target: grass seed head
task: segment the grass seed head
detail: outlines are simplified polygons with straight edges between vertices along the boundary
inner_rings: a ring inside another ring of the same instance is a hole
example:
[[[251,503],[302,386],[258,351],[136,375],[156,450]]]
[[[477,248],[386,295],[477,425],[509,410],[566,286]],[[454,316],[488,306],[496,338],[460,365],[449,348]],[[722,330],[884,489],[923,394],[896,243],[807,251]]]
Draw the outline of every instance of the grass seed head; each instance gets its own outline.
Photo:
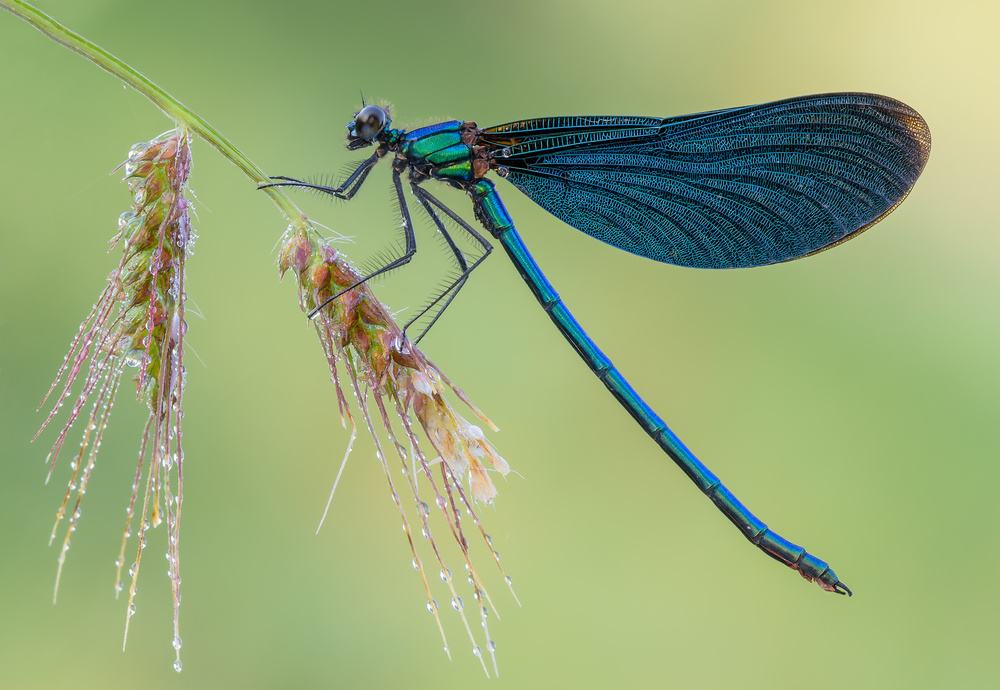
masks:
[[[53,540],[74,492],[75,498],[58,563],[56,591],[70,541],[81,514],[80,503],[98,456],[98,450],[123,376],[128,369],[138,370],[132,377],[137,397],[150,411],[141,439],[139,458],[117,565],[116,594],[124,587],[120,576],[141,490],[142,496],[137,549],[132,567],[125,635],[135,608],[136,583],[149,527],[167,523],[167,556],[173,593],[175,669],[180,670],[179,606],[180,602],[179,533],[183,489],[182,402],[185,380],[184,354],[185,318],[185,265],[195,240],[186,193],[191,164],[190,135],[184,130],[173,130],[151,141],[134,145],[122,167],[133,198],[132,208],[121,215],[117,233],[111,240],[111,248],[123,245],[123,255],[88,317],[84,320],[42,405],[58,390],[43,430],[70,396],[77,378],[86,369],[81,389],[49,454],[50,477],[69,431],[90,403],[79,452],[70,466],[72,474],[52,532]]]
[[[496,432],[496,428],[421,351],[408,341],[385,308],[364,284],[340,294],[319,311],[313,321],[336,388],[342,421],[357,425],[342,384],[344,376],[353,390],[362,419],[375,444],[376,454],[399,512],[412,554],[414,568],[419,572],[427,597],[427,608],[435,617],[446,651],[450,654],[438,608],[411,530],[411,513],[406,510],[395,485],[401,475],[390,467],[389,458],[394,455],[401,465],[407,489],[414,503],[419,535],[428,541],[436,567],[485,672],[489,674],[480,646],[468,621],[465,606],[432,529],[431,519],[436,514],[447,527],[463,562],[494,669],[496,673],[495,644],[490,637],[487,619],[492,603],[472,559],[481,547],[472,547],[466,535],[471,530],[480,532],[481,542],[503,575],[502,567],[477,513],[477,504],[491,504],[498,493],[488,472],[509,473],[509,466],[486,439],[480,427],[467,421],[447,402],[449,393],[466,405],[481,422]],[[278,260],[280,274],[293,270],[298,284],[301,309],[308,313],[363,277],[338,250],[326,243],[305,220],[288,229]],[[438,457],[429,458],[417,429]]]

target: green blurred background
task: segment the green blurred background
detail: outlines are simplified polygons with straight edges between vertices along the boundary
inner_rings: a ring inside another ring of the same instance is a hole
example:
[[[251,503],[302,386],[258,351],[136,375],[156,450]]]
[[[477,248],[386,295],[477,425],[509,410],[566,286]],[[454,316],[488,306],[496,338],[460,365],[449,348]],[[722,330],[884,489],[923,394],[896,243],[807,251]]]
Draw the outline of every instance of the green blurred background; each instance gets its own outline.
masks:
[[[857,595],[850,599],[826,594],[754,550],[631,421],[564,343],[501,253],[486,263],[424,344],[424,349],[503,429],[491,437],[514,469],[484,520],[524,606],[515,606],[497,574],[482,566],[503,619],[492,624],[502,674],[494,687],[770,687],[791,684],[822,688],[996,687],[999,562],[996,496],[1000,317],[996,192],[999,173],[996,2],[455,2],[47,2],[41,8],[128,62],[204,116],[263,168],[273,174],[337,173],[360,156],[343,150],[344,126],[365,95],[392,100],[395,124],[408,128],[455,117],[489,125],[529,116],[572,114],[681,114],[826,91],[859,90],[890,94],[921,111],[935,136],[930,162],[911,197],[877,228],[841,248],[804,261],[763,269],[720,273],[672,268],[616,251],[559,223],[503,182],[500,191],[537,259],[583,324],[685,442],[763,519],[832,564]],[[45,543],[69,473],[65,455],[47,487],[43,461],[54,432],[28,444],[43,417],[34,411],[116,258],[103,252],[130,197],[113,170],[133,145],[171,126],[146,100],[8,14],[1,14],[0,36],[0,687],[453,687],[486,683],[451,609],[444,617],[455,659],[447,661],[369,441],[360,437],[323,531],[313,534],[348,437],[337,421],[335,397],[318,344],[299,310],[292,281],[277,284],[274,246],[284,226],[278,211],[232,165],[198,141],[191,185],[198,198],[198,244],[188,269],[188,291],[204,320],[192,315],[185,427],[187,475],[183,533],[183,674],[173,673],[168,579],[145,569],[126,654],[119,649],[126,604],[113,598],[114,567],[144,414],[125,394],[118,402],[64,571],[58,606],[50,603],[58,549]],[[300,199],[316,219],[359,241],[346,251],[357,260],[394,239],[388,166],[382,165],[350,205]],[[383,281],[385,300],[399,308],[422,301],[438,249],[421,221],[424,252],[413,266]],[[470,217],[468,199],[443,189],[440,196]],[[161,554],[165,536],[153,532],[151,549]]]

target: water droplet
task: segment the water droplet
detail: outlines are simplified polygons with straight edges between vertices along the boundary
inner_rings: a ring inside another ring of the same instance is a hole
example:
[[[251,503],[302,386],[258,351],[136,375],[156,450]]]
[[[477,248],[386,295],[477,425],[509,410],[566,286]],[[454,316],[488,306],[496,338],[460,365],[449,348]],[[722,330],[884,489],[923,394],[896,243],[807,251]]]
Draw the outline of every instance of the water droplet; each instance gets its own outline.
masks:
[[[427,610],[432,614],[436,613],[438,607],[438,603],[434,600],[427,600]]]
[[[128,571],[130,577],[134,578],[137,567],[137,563],[134,562],[130,567]]]
[[[496,650],[496,643],[494,640],[490,639],[487,644],[488,649],[492,652]]]
[[[445,653],[448,654],[449,654],[449,648],[447,645],[443,647]]]
[[[509,576],[505,576],[505,580],[508,585],[510,586],[512,583],[512,578]]]
[[[173,668],[176,672],[180,673],[182,670],[183,666],[182,662],[178,659],[179,660],[175,660],[173,664]]]
[[[182,640],[179,636],[175,636],[172,641],[172,645],[175,650],[180,650],[182,646]]]
[[[133,349],[125,355],[124,360],[125,365],[134,368],[139,367],[148,358],[144,350],[138,349]]]
[[[429,515],[430,511],[428,504],[420,500],[417,505],[417,515],[423,517]]]
[[[501,157],[508,158],[511,156],[512,151],[510,147],[504,147],[500,152]]]
[[[128,156],[129,159],[132,160],[136,159],[142,156],[150,146],[149,142],[138,142],[131,147]]]
[[[430,539],[430,534],[427,528],[426,527],[422,527],[421,532],[422,536],[426,539]]]
[[[418,571],[420,570],[420,566],[415,557],[411,562],[413,569]]]
[[[475,656],[477,657],[481,657],[482,651],[480,647],[478,646],[474,646],[472,651]]]
[[[447,505],[446,499],[442,496],[438,496],[436,500],[436,504],[439,509],[444,510],[446,509]]]
[[[130,618],[135,614],[136,610],[136,607],[133,601],[129,605],[128,617]]]
[[[472,576],[470,575],[467,579],[467,581],[470,585],[474,586],[474,581]]]
[[[449,568],[442,568],[440,571],[440,576],[442,581],[447,583],[451,578],[451,572]]]
[[[454,596],[451,601],[452,607],[457,611],[462,613],[464,606],[463,602],[461,598],[462,597]]]
[[[485,539],[488,544],[492,546],[492,542],[493,542],[492,538],[489,534],[485,534]]]

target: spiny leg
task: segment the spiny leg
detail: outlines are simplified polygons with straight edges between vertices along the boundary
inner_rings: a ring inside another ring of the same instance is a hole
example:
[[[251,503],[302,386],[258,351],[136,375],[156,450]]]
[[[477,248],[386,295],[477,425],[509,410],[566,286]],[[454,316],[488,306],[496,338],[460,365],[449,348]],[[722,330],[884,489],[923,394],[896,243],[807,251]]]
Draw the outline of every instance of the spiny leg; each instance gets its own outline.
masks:
[[[342,199],[349,200],[355,195],[375,165],[385,153],[379,150],[370,157],[360,164],[339,187],[331,187],[312,183],[284,176],[272,176],[268,179],[280,181],[276,182],[259,184],[257,189],[264,189],[270,187],[281,187],[288,186],[315,190]]]
[[[442,291],[431,301],[420,310],[414,317],[407,321],[403,328],[404,339],[407,331],[415,322],[421,318],[443,298],[450,293],[454,296],[457,292],[456,285],[463,284],[468,274],[468,263],[463,252],[458,247],[429,202],[418,194],[416,185],[411,185],[414,192],[427,214],[435,224],[439,233],[443,236],[457,263],[460,273],[459,277]],[[450,297],[434,316],[414,342],[418,343],[435,323],[446,307],[450,304]]]
[[[405,324],[403,331],[404,335],[409,327],[443,299],[447,298],[444,303],[414,342],[419,343],[455,298],[473,270],[481,264],[490,254],[493,248],[487,240],[463,219],[434,196],[411,181],[411,189],[443,236],[454,255],[461,271],[461,275],[417,314]],[[484,251],[470,266],[432,206],[436,207],[445,214],[481,246]]]
[[[396,192],[402,218],[405,241],[405,250],[403,255],[388,262],[380,268],[364,276],[351,285],[339,291],[327,299],[308,313],[308,318],[314,318],[319,311],[336,298],[357,287],[377,276],[407,264],[415,254],[417,249],[410,213],[406,202],[400,177],[401,170],[393,168],[393,184]]]

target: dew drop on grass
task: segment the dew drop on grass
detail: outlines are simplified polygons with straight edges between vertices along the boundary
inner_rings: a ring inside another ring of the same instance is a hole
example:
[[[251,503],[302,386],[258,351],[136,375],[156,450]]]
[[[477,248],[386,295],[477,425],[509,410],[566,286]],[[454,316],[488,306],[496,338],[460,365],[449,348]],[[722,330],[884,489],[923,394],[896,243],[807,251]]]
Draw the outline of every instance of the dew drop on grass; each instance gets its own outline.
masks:
[[[128,154],[128,158],[131,160],[136,159],[143,155],[149,147],[149,142],[138,142],[131,147]]]

